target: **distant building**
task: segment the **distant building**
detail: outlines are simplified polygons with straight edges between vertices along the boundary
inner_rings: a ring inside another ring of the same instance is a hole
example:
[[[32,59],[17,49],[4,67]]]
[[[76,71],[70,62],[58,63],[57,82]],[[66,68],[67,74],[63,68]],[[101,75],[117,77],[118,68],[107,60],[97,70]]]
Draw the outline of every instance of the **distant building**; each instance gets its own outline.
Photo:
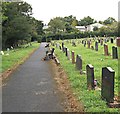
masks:
[[[48,29],[50,27],[48,25],[44,25],[43,28],[43,30]]]
[[[75,26],[75,28],[83,32],[84,32],[88,29],[84,26]]]
[[[87,25],[87,31],[93,31],[94,27],[100,28],[104,26],[106,26],[99,23],[93,23],[95,24]]]
[[[94,27],[100,28],[104,26],[106,26],[99,23],[95,23],[93,24],[85,26],[87,27],[83,26],[76,26],[75,28],[83,32],[88,31],[93,31]]]

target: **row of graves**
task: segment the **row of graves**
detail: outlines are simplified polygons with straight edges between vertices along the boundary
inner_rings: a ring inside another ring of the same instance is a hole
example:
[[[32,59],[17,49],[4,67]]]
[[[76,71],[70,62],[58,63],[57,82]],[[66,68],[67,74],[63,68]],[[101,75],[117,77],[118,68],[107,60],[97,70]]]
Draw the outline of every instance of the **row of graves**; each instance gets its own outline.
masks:
[[[120,108],[120,92],[118,92],[118,98],[116,99],[114,94],[114,90],[115,80],[114,82],[115,75],[115,71],[110,67],[103,67],[102,70],[101,88],[99,88],[101,91],[101,98],[106,101],[107,101],[108,106],[112,108]],[[87,78],[87,86],[88,90],[94,90],[98,89],[98,85],[97,87],[98,81],[95,79],[94,74],[94,66],[90,65],[92,64],[87,64],[86,67],[86,71],[82,71],[82,67],[83,61],[81,55],[77,55],[75,59],[75,52],[73,51],[69,52],[71,51],[64,45],[64,43],[63,41],[61,46],[59,43],[56,43],[56,49],[57,48],[59,48],[65,54],[68,59],[72,61],[72,64],[76,64],[76,68],[80,71],[80,74],[86,74]],[[92,40],[85,40],[79,41],[76,43],[75,41],[67,41],[67,43],[72,43],[72,46],[77,46],[77,43],[79,44],[81,43],[85,46],[83,47],[91,48],[93,50],[98,51],[98,46],[99,44],[104,46],[104,55],[109,57],[108,46],[106,43],[110,41],[112,43],[114,43],[116,40],[117,45],[117,47],[115,46],[112,47],[112,58],[114,59],[118,59],[118,52],[117,48],[118,46],[120,49],[120,38],[115,39],[111,38],[106,39],[97,39],[97,42],[96,39],[97,38],[93,39],[95,42],[95,50],[93,46],[90,46]],[[52,44],[54,47],[55,45],[54,43],[53,43]],[[120,89],[119,86],[118,89]]]
[[[8,49],[4,52],[5,51],[0,51],[0,55],[5,56],[3,55],[7,55],[7,57],[10,53],[10,51],[15,51],[13,47],[11,46],[10,48],[6,48]]]

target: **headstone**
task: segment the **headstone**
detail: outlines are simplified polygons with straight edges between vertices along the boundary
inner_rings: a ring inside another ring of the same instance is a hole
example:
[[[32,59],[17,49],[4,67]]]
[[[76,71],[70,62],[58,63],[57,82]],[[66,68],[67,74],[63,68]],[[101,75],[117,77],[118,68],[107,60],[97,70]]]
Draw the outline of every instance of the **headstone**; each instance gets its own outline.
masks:
[[[1,51],[1,54],[4,55],[4,53],[5,52]]]
[[[86,41],[84,41],[84,47],[86,47]]]
[[[98,43],[100,43],[100,39],[98,39]]]
[[[68,48],[67,51],[68,60],[70,60],[70,52]]]
[[[118,59],[118,53],[117,48],[118,47],[114,46],[112,48],[112,58],[114,59]]]
[[[76,68],[81,71],[82,69],[82,60],[80,55],[77,55],[76,58]]]
[[[116,39],[117,46],[120,47],[120,37]]]
[[[114,102],[114,81],[115,71],[110,67],[105,67],[103,68],[102,69],[102,79],[101,90],[101,94],[102,98],[106,100],[108,103],[113,102]]]
[[[95,50],[98,51],[98,42],[96,40],[95,45]]]
[[[71,52],[72,58],[72,64],[75,64],[75,55],[74,51]]]
[[[65,54],[67,57],[67,47],[65,47]]]
[[[107,56],[109,55],[108,49],[108,45],[106,44],[104,44],[104,55]]]
[[[100,43],[100,45],[103,45],[103,40],[101,40]]]
[[[95,89],[94,82],[94,67],[90,64],[89,63],[86,67],[87,77],[87,87],[89,90],[94,89]]]
[[[113,37],[112,39],[111,37],[111,43],[115,42],[114,41]]]
[[[64,53],[64,42],[62,42],[62,49]]]
[[[91,46],[91,49],[94,50],[94,46]]]
[[[62,49],[60,45],[59,47],[60,51]]]
[[[90,47],[90,41],[87,41],[88,47],[89,49]]]

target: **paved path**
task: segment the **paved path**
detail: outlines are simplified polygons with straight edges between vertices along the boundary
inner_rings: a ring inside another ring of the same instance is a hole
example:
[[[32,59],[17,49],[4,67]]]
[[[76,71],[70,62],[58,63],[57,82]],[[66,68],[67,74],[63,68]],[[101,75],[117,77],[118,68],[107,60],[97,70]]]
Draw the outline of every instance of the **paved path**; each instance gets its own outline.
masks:
[[[3,86],[2,94],[3,96],[2,106],[3,108],[3,112],[61,112],[63,111],[63,107],[61,105],[60,100],[60,96],[56,89],[56,86],[52,76],[52,73],[50,69],[50,66],[48,61],[44,61],[40,60],[45,56],[45,47],[44,49],[45,43],[42,43],[37,51],[23,64],[11,75],[9,80],[6,82],[6,86]]]

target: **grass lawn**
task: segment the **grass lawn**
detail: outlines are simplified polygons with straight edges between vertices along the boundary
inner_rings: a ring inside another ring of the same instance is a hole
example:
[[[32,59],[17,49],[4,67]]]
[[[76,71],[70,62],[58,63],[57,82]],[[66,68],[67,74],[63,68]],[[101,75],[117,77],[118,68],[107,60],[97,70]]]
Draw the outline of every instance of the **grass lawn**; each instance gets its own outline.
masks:
[[[75,64],[72,64],[72,62],[68,60],[64,53],[57,48],[55,48],[55,52],[60,61],[61,65],[64,69],[68,75],[71,85],[75,94],[78,98],[84,105],[86,113],[87,112],[116,112],[120,111],[118,109],[108,108],[108,105],[107,107],[106,102],[101,99],[101,91],[99,90],[90,90],[92,91],[87,90],[87,81],[86,74],[80,75],[79,71],[75,69]],[[101,87],[102,67],[110,67],[115,70],[115,97],[118,93],[118,77],[117,79],[118,71],[118,61],[112,59],[112,56],[104,56],[104,47],[99,44],[99,51],[92,50],[87,48],[87,44],[85,48],[84,45],[80,43],[79,45],[78,43],[76,47],[73,47],[70,42],[69,44],[67,41],[64,41],[65,46],[71,51],[74,51],[76,56],[77,54],[81,55],[83,62],[83,71],[86,71],[86,65],[88,64],[92,64],[94,67],[94,73],[95,79],[97,79],[100,84],[100,88]],[[107,43],[109,48],[109,53],[112,54],[112,46],[116,44]],[[61,44],[62,41],[55,41],[53,42],[58,42]],[[93,46],[96,44],[92,43]],[[80,40],[76,40],[76,42],[78,41]]]
[[[11,50],[9,53],[9,55],[6,55],[7,51],[3,52],[6,54],[2,56],[2,67],[1,72],[7,71],[6,70],[11,68],[16,64],[18,64],[22,62],[22,60],[26,58],[26,56],[27,58],[29,54],[34,50],[38,48],[40,44],[38,43],[34,43],[33,41],[32,46],[26,47],[28,48],[22,48],[24,47],[20,48],[14,50],[16,51]]]

